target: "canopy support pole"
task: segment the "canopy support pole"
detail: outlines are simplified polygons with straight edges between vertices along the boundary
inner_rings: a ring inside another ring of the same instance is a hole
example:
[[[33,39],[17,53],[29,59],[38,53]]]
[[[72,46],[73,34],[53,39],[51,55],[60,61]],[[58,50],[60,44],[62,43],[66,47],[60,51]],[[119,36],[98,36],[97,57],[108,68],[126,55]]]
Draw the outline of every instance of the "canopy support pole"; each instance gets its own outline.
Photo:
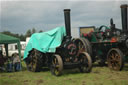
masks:
[[[8,44],[4,44],[6,53],[6,57],[8,57]]]
[[[19,55],[20,61],[20,71],[22,69],[21,58],[21,49],[20,42],[17,42]]]

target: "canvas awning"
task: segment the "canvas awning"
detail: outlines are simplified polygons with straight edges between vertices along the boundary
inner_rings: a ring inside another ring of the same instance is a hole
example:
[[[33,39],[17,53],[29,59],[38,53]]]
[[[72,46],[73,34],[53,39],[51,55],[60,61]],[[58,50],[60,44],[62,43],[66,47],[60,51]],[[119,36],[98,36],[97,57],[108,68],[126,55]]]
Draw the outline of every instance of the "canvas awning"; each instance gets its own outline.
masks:
[[[20,39],[7,35],[0,33],[0,44],[4,44],[5,45],[6,55],[7,57],[8,55],[8,44],[17,43],[18,49],[20,60],[21,62],[21,50],[20,43]]]

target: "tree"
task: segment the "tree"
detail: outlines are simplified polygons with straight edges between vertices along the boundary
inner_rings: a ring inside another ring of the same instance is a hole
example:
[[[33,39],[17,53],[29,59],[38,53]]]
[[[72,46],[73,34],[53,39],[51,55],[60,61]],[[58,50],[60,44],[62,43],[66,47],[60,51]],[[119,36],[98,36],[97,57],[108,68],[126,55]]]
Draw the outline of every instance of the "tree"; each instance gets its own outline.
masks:
[[[26,32],[26,36],[25,34],[26,37],[30,37],[32,33],[30,29]]]
[[[9,31],[4,31],[1,33],[12,36],[13,34]]]
[[[20,36],[20,40],[23,41],[25,41],[26,40],[24,35],[22,33]]]
[[[19,34],[15,34],[10,32],[11,31],[5,31],[1,32],[1,33],[11,36],[18,38],[20,38]]]
[[[4,32],[0,32],[1,33],[11,36],[18,38],[22,41],[25,41],[26,39],[26,35],[20,34],[16,34],[12,33],[9,31],[2,31]]]
[[[35,33],[36,33],[36,29],[34,27],[32,30],[32,34]]]
[[[40,30],[39,33],[43,32],[44,31]]]

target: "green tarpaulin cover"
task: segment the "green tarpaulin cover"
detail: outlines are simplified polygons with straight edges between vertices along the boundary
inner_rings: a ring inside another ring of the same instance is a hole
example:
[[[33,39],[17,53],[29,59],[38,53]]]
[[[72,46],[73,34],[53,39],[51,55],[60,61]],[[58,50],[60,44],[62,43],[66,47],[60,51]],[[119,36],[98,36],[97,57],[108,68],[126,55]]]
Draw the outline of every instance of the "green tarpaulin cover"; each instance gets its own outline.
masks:
[[[42,53],[51,52],[55,52],[56,51],[56,47],[60,46],[62,41],[63,37],[67,35],[66,34],[65,27],[58,27],[50,31],[46,32],[38,33],[34,33],[31,37],[25,49],[24,55],[23,59],[27,58],[27,57],[29,53],[29,51],[30,51],[34,48],[38,50],[39,51],[44,52]]]

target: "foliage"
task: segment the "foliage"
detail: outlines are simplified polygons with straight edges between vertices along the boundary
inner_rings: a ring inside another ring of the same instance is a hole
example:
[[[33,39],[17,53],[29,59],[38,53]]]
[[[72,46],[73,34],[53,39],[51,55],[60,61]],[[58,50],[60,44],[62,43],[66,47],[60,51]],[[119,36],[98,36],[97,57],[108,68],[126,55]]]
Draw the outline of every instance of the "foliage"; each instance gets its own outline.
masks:
[[[26,33],[25,37],[30,37],[32,34],[31,30],[29,29]]]
[[[32,34],[35,33],[36,33],[36,29],[34,27],[32,30]]]
[[[44,31],[40,30],[39,33],[43,32]]]
[[[12,36],[18,38],[22,41],[25,41],[25,37],[22,33],[21,35],[12,33],[9,31],[5,31],[1,32],[1,33]]]
[[[22,34],[16,34],[9,31],[5,31],[1,32],[1,33],[12,36],[18,38],[22,41],[25,41],[26,39],[26,37],[30,37],[32,34],[37,32],[35,28],[32,28],[32,30],[30,29],[28,29],[24,35]],[[44,31],[40,30],[39,33]]]

